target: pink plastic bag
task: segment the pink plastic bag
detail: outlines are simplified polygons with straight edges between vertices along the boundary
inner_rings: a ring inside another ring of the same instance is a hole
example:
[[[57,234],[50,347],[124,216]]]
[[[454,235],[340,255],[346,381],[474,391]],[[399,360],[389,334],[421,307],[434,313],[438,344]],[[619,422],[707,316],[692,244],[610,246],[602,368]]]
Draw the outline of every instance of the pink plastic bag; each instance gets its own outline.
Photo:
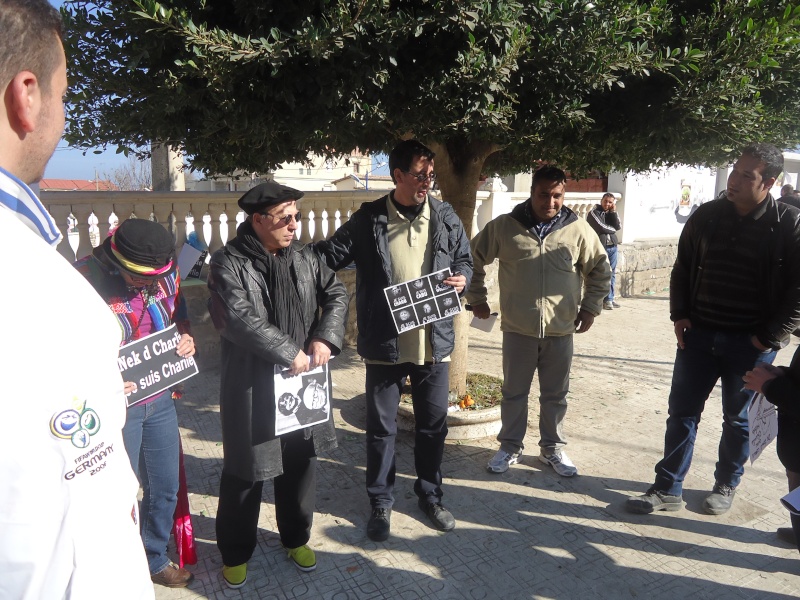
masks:
[[[192,565],[197,564],[197,558],[193,532],[184,464],[184,456],[181,444],[179,452],[179,487],[176,507],[174,515],[173,533],[176,545],[180,568],[187,564]]]

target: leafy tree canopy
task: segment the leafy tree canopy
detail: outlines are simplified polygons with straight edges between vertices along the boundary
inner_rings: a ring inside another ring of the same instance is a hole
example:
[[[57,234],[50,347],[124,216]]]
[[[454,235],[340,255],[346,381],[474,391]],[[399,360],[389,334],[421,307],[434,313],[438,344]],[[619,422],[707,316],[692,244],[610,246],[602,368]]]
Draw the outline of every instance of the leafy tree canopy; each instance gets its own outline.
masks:
[[[72,87],[67,140],[82,147],[106,143],[134,150],[158,139],[184,147],[193,167],[223,174],[238,169],[264,171],[283,161],[304,161],[309,152],[335,154],[356,147],[385,150],[401,137],[418,136],[444,155],[436,171],[468,179],[474,193],[474,175],[487,168],[508,172],[528,169],[537,160],[551,161],[575,172],[596,168],[640,169],[677,163],[712,164],[726,161],[748,141],[766,141],[793,148],[800,140],[800,7],[776,0],[654,0],[647,2],[628,0],[327,0],[280,2],[257,0],[70,0],[64,6]]]

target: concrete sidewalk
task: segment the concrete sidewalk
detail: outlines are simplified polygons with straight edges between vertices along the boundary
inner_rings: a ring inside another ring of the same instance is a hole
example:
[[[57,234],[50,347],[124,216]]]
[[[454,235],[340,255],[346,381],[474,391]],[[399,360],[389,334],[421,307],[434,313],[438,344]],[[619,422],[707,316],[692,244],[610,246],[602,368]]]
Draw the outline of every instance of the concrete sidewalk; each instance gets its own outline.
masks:
[[[414,492],[413,437],[406,432],[398,435],[396,498],[389,541],[372,543],[364,532],[370,509],[364,486],[364,367],[352,350],[336,360],[333,374],[339,449],[319,459],[317,510],[310,544],[317,553],[318,569],[309,575],[296,570],[281,549],[274,519],[272,485],[265,485],[257,550],[248,566],[248,583],[240,590],[229,590],[220,578],[221,561],[215,545],[214,524],[222,454],[218,400],[218,372],[205,372],[189,381],[179,411],[199,562],[191,568],[197,578],[188,589],[174,590],[156,586],[157,599],[209,598],[308,599],[495,599],[756,598],[769,600],[800,597],[800,553],[776,539],[774,529],[788,524],[788,515],[778,502],[786,488],[786,478],[772,444],[753,466],[748,466],[731,512],[718,518],[704,514],[699,506],[711,487],[721,424],[719,386],[708,401],[684,495],[687,507],[681,512],[639,516],[624,512],[625,498],[646,491],[662,449],[667,400],[675,348],[666,297],[622,298],[623,308],[602,313],[590,332],[575,337],[572,389],[565,430],[570,443],[567,449],[580,474],[566,480],[538,462],[538,404],[533,394],[525,454],[519,464],[500,476],[487,473],[485,464],[498,448],[495,439],[447,443],[444,461],[444,504],[458,520],[455,531],[445,534],[433,530],[417,507]],[[497,326],[491,335],[471,330],[469,369],[501,376],[501,335]],[[776,364],[789,364],[796,342],[779,354]]]

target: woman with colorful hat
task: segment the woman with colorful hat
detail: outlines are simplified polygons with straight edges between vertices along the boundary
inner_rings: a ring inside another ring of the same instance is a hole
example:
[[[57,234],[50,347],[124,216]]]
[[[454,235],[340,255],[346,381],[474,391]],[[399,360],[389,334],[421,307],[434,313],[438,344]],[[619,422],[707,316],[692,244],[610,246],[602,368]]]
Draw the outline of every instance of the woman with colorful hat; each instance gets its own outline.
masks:
[[[121,329],[121,346],[167,328],[174,324],[180,336],[175,352],[182,357],[191,357],[195,352],[186,309],[179,291],[179,276],[177,272],[173,237],[162,225],[148,220],[131,218],[125,221],[90,255],[76,262],[75,266],[101,295],[117,318]],[[179,436],[177,416],[171,391],[164,390],[129,406],[123,434],[126,450],[143,490],[140,512],[141,532],[152,580],[168,587],[184,587],[194,578],[188,570],[174,564],[167,555],[167,545],[172,527],[179,485]],[[125,394],[137,393],[137,384],[125,378]]]

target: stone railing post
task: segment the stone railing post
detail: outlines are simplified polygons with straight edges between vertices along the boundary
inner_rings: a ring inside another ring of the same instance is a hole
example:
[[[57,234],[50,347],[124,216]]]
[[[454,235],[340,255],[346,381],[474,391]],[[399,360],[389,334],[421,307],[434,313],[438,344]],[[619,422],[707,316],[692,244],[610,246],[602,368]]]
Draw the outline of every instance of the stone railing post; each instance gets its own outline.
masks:
[[[62,240],[57,247],[57,251],[66,259],[71,263],[75,260],[75,254],[69,242],[69,216],[71,212],[69,205],[50,205],[48,210],[54,219],[59,230],[62,235]]]

